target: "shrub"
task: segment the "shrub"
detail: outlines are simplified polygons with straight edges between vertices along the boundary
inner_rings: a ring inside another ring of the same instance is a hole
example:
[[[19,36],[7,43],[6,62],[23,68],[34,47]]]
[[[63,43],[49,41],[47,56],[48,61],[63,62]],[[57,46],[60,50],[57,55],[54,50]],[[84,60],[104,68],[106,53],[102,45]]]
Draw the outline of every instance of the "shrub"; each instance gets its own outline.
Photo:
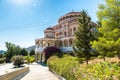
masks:
[[[101,55],[99,55],[98,58],[101,59],[104,57]]]
[[[23,56],[19,55],[15,56],[13,56],[11,60],[12,60],[14,66],[15,65],[17,67],[19,67],[24,64],[24,60]]]
[[[79,63],[83,63],[83,61],[87,60],[84,58],[79,58],[78,61],[79,59]]]
[[[90,58],[91,60],[96,58],[97,57],[92,57]]]
[[[106,54],[106,57],[115,57],[116,54],[114,52],[110,52]]]
[[[30,55],[24,57],[24,58],[27,62],[27,64],[31,63],[35,61],[35,57],[33,56],[28,56]]]
[[[0,58],[0,63],[4,63],[6,59],[4,58]]]
[[[49,57],[53,55],[53,53],[61,52],[59,49],[54,46],[49,46],[51,47],[46,47],[44,50],[45,64],[49,58]]]
[[[0,54],[0,58],[4,57],[3,56],[3,54]]]
[[[119,75],[120,71],[120,67],[116,65],[118,64],[116,63],[102,62],[100,63],[94,64],[86,65],[79,67],[81,66],[76,67],[76,71],[75,69],[76,73],[77,79],[84,80],[120,80],[120,73]]]
[[[62,58],[64,54],[65,53],[59,52],[55,53],[53,53],[52,56],[56,56],[60,58]]]
[[[58,58],[57,56],[53,56],[48,59],[48,63],[47,63],[49,67],[50,70],[54,71],[58,74],[64,77],[65,78],[67,79],[65,80],[77,80],[75,76],[75,71],[74,70],[77,65],[78,63],[79,65],[79,60],[75,57],[70,56],[68,55],[64,55],[63,58]]]
[[[56,56],[53,56],[48,59],[48,66],[50,70],[54,71],[58,74],[65,78],[67,80],[120,80],[120,63],[114,63],[104,62],[93,64],[86,65],[84,64],[79,64],[80,59],[81,60],[84,60],[84,58],[78,59],[78,58],[67,55],[64,55],[63,58],[60,58]]]

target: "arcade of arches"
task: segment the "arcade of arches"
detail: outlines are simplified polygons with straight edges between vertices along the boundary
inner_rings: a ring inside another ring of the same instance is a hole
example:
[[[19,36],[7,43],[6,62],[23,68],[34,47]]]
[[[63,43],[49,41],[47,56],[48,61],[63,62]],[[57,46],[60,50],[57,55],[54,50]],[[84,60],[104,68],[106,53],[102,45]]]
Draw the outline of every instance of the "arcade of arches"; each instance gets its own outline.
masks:
[[[68,38],[60,40],[56,39],[44,38],[43,39],[36,41],[37,46],[36,44],[37,49],[42,49],[40,50],[36,50],[36,53],[35,58],[37,62],[38,60],[42,61],[43,49],[49,46],[56,46],[58,48],[65,47],[69,47],[67,48],[72,47],[73,43],[73,38]]]

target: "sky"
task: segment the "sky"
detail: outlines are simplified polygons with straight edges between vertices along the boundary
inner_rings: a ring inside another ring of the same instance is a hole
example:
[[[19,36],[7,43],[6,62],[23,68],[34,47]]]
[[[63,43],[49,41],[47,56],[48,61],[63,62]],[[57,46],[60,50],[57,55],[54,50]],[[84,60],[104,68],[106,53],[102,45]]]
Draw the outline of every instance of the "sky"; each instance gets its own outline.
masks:
[[[5,43],[6,42],[10,42],[25,48],[30,46],[35,45],[35,39],[44,37],[44,32],[43,32],[47,27],[56,25],[59,18],[60,17],[74,10],[75,11],[79,12],[83,10],[83,9],[87,10],[89,15],[91,16],[92,20],[96,22],[97,20],[96,12],[98,9],[98,4],[101,4],[103,0],[0,0],[0,50],[6,50]]]

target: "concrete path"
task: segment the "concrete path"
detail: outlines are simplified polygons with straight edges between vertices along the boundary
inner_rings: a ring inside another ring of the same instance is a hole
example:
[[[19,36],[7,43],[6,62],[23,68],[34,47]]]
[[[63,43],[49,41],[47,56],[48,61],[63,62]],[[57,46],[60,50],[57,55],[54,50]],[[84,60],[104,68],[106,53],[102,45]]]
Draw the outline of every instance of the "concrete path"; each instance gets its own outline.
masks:
[[[7,74],[5,73],[11,72],[15,70],[16,69],[12,67],[14,67],[13,64],[14,63],[8,63],[6,64],[1,64],[0,69],[0,75]]]
[[[47,69],[49,68],[44,65],[42,65],[35,63],[33,63],[29,65],[30,69],[30,72],[20,80],[58,80],[58,78],[56,78],[56,76]]]

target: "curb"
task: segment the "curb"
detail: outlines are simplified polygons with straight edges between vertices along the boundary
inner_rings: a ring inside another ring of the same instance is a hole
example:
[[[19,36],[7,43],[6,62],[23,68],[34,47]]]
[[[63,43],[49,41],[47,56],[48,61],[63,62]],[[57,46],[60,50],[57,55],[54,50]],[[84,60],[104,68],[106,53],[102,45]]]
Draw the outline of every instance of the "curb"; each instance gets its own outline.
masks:
[[[24,77],[24,76],[30,72],[31,71],[27,71],[24,73],[19,75],[12,80],[19,80]]]
[[[66,79],[59,75],[54,71],[49,69],[49,71],[53,73],[59,80],[66,80]]]

